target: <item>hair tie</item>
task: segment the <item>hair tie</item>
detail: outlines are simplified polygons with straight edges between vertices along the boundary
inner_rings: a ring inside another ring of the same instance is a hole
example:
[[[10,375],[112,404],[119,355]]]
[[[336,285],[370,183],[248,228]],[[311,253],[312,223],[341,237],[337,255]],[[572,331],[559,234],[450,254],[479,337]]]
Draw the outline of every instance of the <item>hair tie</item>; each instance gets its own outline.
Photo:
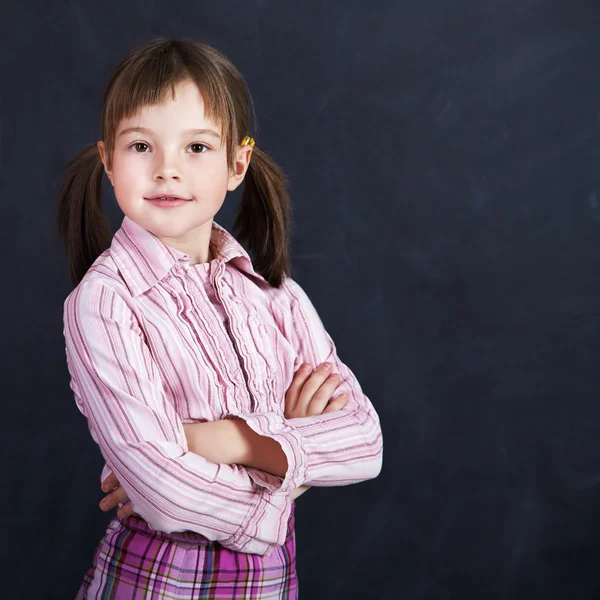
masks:
[[[241,143],[241,146],[244,146],[250,144],[253,148],[255,145],[255,141],[252,137],[248,136],[245,136]]]

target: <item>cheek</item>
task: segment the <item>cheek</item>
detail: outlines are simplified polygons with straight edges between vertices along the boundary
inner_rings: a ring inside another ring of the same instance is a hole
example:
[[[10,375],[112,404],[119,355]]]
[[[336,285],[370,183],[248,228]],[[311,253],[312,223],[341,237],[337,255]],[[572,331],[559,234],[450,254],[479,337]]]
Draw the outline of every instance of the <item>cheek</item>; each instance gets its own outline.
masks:
[[[205,163],[190,166],[188,177],[197,185],[206,190],[209,189],[217,191],[227,186],[228,180],[228,172],[226,167],[219,161],[210,162],[206,161]]]
[[[147,181],[149,164],[145,164],[138,160],[133,160],[121,159],[115,165],[113,171],[114,183],[115,187],[124,190],[136,189],[141,185],[142,181]]]

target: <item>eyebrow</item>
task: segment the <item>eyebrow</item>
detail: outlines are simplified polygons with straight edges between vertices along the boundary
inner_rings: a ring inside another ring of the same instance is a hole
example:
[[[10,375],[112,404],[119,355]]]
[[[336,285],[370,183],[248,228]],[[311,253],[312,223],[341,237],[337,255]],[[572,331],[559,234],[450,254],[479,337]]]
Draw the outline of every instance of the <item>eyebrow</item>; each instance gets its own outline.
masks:
[[[182,132],[185,136],[190,135],[192,136],[197,135],[211,135],[216,138],[220,140],[220,135],[215,131],[211,129],[189,129]],[[143,127],[131,127],[122,130],[117,137],[120,137],[129,133],[138,133],[151,134],[152,132],[151,130]]]

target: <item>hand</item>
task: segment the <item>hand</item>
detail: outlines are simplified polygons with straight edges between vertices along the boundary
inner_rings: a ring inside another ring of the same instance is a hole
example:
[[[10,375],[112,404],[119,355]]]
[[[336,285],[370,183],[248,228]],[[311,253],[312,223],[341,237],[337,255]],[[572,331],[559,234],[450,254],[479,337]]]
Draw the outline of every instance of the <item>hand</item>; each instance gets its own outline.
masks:
[[[101,488],[104,492],[108,492],[100,502],[100,509],[106,512],[112,509],[120,503],[128,499],[127,493],[122,487],[116,475],[112,471],[102,483]],[[118,518],[125,518],[135,514],[130,501],[118,509],[117,514]],[[183,427],[189,445],[192,440],[192,429],[188,426],[191,424],[184,424]]]
[[[339,410],[345,406],[348,400],[348,394],[344,393],[332,399],[332,395],[340,382],[340,375],[336,373],[330,373],[331,367],[330,363],[325,362],[312,372],[309,364],[304,363],[296,373],[285,397],[285,404],[284,417],[289,419],[322,414]]]
[[[127,494],[118,481],[117,477],[114,473],[110,473],[108,477],[102,482],[102,490],[109,493],[101,500],[100,505],[101,510],[106,511],[110,510],[121,502],[128,500]],[[125,518],[131,516],[134,512],[132,507],[132,503],[129,501],[119,508],[116,515],[120,518]]]
[[[106,512],[110,510],[122,502],[128,499],[127,494],[120,484],[115,474],[112,471],[102,483],[101,487],[104,492],[108,492],[106,496],[100,501],[100,509]],[[125,518],[135,514],[130,501],[118,509],[117,514],[119,518]],[[194,424],[183,424],[183,428],[187,439],[188,445],[192,443],[193,437],[193,430],[190,426]]]
[[[290,419],[327,413],[342,409],[347,404],[348,394],[344,393],[332,399],[332,394],[340,383],[340,374],[330,372],[331,363],[325,362],[312,372],[309,363],[302,363],[285,395],[285,404],[284,417]],[[312,486],[302,485],[293,490],[289,496],[294,500]]]

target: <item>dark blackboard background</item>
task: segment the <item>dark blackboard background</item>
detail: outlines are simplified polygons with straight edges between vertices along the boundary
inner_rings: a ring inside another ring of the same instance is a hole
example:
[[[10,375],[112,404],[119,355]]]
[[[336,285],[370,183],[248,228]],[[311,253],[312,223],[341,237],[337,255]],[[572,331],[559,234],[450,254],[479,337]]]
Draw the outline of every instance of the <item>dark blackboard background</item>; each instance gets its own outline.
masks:
[[[109,73],[130,47],[154,35],[196,37],[219,47],[236,63],[251,85],[260,124],[257,140],[288,172],[294,204],[293,273],[314,301],[344,360],[352,368],[382,419],[385,464],[378,479],[349,487],[312,489],[297,501],[298,565],[302,599],[400,598],[405,599],[600,598],[600,281],[600,4],[590,0],[263,2],[19,2],[5,3],[1,21],[2,103],[1,142],[3,231],[1,315],[4,344],[2,446],[4,459],[2,597],[72,599],[110,517],[98,510],[101,458],[69,391],[62,333],[62,302],[71,289],[64,253],[53,228],[61,168],[82,145],[98,140],[102,94]],[[239,197],[232,196],[215,220],[229,229]],[[105,205],[115,229],[122,218],[108,186]]]

